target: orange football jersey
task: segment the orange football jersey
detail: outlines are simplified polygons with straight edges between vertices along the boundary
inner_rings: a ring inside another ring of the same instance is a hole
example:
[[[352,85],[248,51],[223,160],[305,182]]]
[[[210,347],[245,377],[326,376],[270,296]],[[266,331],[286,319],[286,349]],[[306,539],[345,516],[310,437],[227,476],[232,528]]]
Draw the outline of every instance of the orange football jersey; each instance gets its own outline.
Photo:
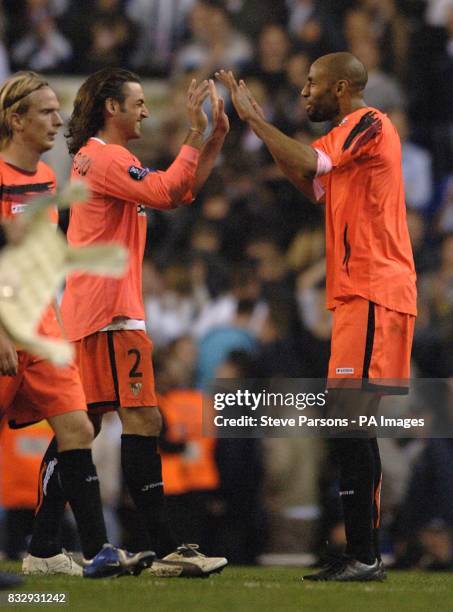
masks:
[[[50,192],[54,192],[56,188],[56,180],[52,169],[40,160],[36,172],[29,172],[12,165],[0,158],[1,197],[0,202],[0,220],[10,219],[24,212],[27,208],[29,199]],[[39,328],[39,333],[54,337],[61,337],[61,330],[56,318],[54,308],[50,305],[43,315]],[[58,212],[56,208],[50,208],[50,220],[57,225],[58,219]]]
[[[327,307],[332,310],[343,297],[356,295],[398,312],[416,315],[416,275],[407,224],[401,161],[401,144],[395,128],[386,115],[375,109],[366,107],[347,115],[340,124],[312,144],[332,158],[333,170],[319,178],[325,191],[326,211],[327,301]]]
[[[98,138],[91,138],[74,157],[72,169],[72,178],[86,180],[91,191],[89,201],[72,209],[67,237],[70,246],[83,246],[103,242],[115,242],[124,245],[129,251],[129,267],[125,277],[118,279],[83,273],[72,274],[68,277],[61,308],[65,330],[70,341],[76,341],[100,330],[116,317],[144,320],[145,316],[142,298],[142,262],[146,239],[147,220],[145,207],[167,209],[193,201],[192,193],[199,156],[199,150],[184,144],[175,160],[165,172],[154,172],[142,167],[138,159],[120,145],[106,144]]]

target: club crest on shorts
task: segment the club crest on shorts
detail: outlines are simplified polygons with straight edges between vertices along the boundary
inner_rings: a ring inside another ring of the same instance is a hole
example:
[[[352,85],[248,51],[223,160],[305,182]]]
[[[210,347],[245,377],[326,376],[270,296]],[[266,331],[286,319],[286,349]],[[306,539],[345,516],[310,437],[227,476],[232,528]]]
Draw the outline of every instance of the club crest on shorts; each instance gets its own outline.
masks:
[[[140,382],[132,382],[130,383],[129,383],[131,390],[134,396],[137,397],[140,393],[142,389],[142,383]]]

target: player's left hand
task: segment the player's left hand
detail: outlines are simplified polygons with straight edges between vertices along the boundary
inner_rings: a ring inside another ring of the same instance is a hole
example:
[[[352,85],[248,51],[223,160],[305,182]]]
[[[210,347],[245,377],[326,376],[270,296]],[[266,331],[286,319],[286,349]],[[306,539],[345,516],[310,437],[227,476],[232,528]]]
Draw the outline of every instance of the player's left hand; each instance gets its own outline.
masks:
[[[246,122],[257,118],[264,119],[264,115],[263,111],[253,96],[243,80],[237,82],[232,71],[227,71],[221,70],[215,73],[216,78],[226,86],[230,93],[233,104],[241,120],[246,121]]]
[[[203,104],[209,93],[209,85],[207,80],[202,81],[199,85],[195,79],[192,79],[187,94],[187,102],[186,106],[191,128],[203,134],[208,124],[208,119],[206,114],[203,109]]]
[[[224,108],[224,100],[218,96],[214,81],[210,78],[209,83],[209,92],[212,111],[213,127],[212,136],[217,137],[224,138],[229,131],[230,127],[228,116],[226,114]]]

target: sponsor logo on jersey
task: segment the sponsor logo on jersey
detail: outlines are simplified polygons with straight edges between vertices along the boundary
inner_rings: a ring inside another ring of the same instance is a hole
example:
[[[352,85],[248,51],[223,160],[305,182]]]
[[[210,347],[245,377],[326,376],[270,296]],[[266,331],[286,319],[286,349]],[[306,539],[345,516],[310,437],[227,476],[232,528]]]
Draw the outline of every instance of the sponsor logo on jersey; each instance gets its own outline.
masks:
[[[144,205],[142,204],[138,204],[137,207],[137,214],[141,216],[146,216],[146,210]]]
[[[336,368],[336,374],[354,374],[354,368],[348,367],[339,367],[341,368]]]
[[[130,385],[131,390],[135,397],[137,397],[141,391],[142,387],[142,383],[140,382],[132,382],[134,383],[129,383]]]
[[[149,169],[148,168],[144,168],[137,166],[133,165],[129,167],[128,172],[131,178],[137,181],[143,180],[149,173]]]
[[[14,214],[20,214],[24,212],[27,208],[28,204],[13,204],[11,207],[11,213]]]

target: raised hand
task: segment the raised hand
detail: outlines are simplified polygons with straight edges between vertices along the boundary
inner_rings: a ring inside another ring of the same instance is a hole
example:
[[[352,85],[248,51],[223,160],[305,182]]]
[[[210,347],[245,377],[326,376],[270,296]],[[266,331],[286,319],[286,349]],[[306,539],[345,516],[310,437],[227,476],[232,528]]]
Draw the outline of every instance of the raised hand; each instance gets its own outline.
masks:
[[[203,80],[199,85],[196,80],[192,78],[187,94],[187,111],[192,129],[203,134],[208,124],[208,118],[202,107],[205,100],[210,93],[209,84],[207,80]]]
[[[222,70],[215,73],[216,78],[226,86],[230,93],[233,104],[240,118],[244,121],[249,121],[257,118],[264,119],[264,114],[261,108],[254,98],[243,80],[237,83],[232,71],[227,71]]]
[[[228,117],[224,110],[224,100],[218,96],[214,81],[210,78],[209,83],[209,92],[212,110],[213,126],[213,135],[216,136],[223,137],[228,133],[230,126]]]

